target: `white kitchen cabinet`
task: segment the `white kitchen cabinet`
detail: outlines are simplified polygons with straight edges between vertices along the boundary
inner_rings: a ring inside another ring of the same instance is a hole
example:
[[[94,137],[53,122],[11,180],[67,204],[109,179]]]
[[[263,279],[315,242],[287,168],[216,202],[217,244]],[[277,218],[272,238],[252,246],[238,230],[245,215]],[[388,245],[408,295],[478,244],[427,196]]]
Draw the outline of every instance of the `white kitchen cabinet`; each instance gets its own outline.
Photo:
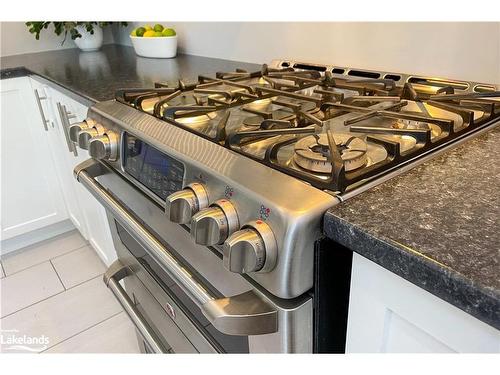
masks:
[[[461,310],[360,255],[354,253],[353,258],[346,352],[412,352],[500,352],[500,331],[486,324]]]
[[[71,143],[67,130],[70,123],[82,121],[86,118],[88,108],[69,97],[54,89],[50,89],[50,94],[59,132],[60,149],[63,155],[62,159],[61,172],[65,187],[67,205],[70,212],[71,220],[93,247],[104,262],[109,265],[116,259],[116,255],[105,211],[98,201],[82,186],[74,179],[73,172],[75,166],[89,158],[88,152],[79,148]]]
[[[38,107],[35,95],[28,77],[5,79],[0,82],[1,88],[1,184],[1,223],[2,253],[17,249],[10,245],[24,235],[61,223],[68,219],[68,214],[56,171],[56,165],[51,150],[49,135],[51,127],[51,119],[47,117],[46,95],[41,91],[37,92],[41,99],[42,107]],[[20,240],[19,243],[26,243]]]
[[[79,200],[75,199],[76,193],[74,181],[72,175],[67,171],[72,170],[68,160],[70,160],[67,140],[66,140],[55,102],[54,102],[56,91],[44,84],[34,79],[31,79],[31,84],[33,88],[34,92],[43,92],[46,98],[43,103],[45,116],[50,119],[49,136],[49,141],[52,154],[56,164],[56,170],[70,220],[85,238],[87,238],[87,231],[83,213],[81,209]]]

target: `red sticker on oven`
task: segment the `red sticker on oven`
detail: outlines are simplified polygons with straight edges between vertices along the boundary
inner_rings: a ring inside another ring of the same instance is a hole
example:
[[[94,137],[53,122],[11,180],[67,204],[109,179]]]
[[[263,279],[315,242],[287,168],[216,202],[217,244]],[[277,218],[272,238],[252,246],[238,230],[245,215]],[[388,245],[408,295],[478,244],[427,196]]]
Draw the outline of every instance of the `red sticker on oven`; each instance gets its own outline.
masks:
[[[234,189],[231,187],[227,185],[226,185],[224,194],[227,199],[231,199],[233,197],[234,193]]]
[[[270,208],[267,207],[261,204],[260,211],[259,215],[260,219],[265,221],[270,215],[271,211]]]

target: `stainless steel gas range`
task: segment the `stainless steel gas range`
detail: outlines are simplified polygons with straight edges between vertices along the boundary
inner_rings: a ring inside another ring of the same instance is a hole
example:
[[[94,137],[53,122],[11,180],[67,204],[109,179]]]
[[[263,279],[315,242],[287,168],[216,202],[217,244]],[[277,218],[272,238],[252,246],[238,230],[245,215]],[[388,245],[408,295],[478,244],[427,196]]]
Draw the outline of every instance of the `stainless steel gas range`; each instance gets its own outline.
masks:
[[[500,115],[499,87],[486,84],[290,61],[275,61],[256,72],[240,71],[219,73],[214,77],[199,76],[196,83],[179,82],[174,87],[158,82],[155,87],[118,90],[115,100],[98,103],[90,108],[87,120],[70,126],[70,138],[94,157],[75,168],[75,176],[106,208],[118,256],[103,278],[134,323],[144,352],[293,352],[342,351],[344,345],[350,269],[350,253],[324,243],[321,227],[324,212],[334,205],[488,128]]]

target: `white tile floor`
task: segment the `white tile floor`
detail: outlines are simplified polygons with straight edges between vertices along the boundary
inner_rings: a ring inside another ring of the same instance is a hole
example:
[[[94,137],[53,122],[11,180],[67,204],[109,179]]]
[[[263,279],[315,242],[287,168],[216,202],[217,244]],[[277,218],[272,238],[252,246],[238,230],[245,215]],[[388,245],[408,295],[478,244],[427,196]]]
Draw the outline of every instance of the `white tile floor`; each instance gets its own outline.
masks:
[[[133,326],[111,293],[102,282],[102,275],[106,268],[91,247],[77,231],[72,231],[5,256],[1,258],[0,301],[0,330],[3,337],[0,352],[10,353],[16,352],[85,353],[139,353],[136,335]],[[38,338],[49,339],[41,343],[30,344],[13,342],[7,338]]]

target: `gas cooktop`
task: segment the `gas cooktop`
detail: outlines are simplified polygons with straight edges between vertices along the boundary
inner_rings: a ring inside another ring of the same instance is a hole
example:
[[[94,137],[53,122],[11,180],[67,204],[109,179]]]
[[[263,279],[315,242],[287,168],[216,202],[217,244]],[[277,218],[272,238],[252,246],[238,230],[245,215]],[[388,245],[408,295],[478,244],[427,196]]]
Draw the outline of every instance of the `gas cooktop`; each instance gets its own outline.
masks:
[[[250,72],[242,70],[217,73],[215,77],[199,76],[197,82],[188,84],[181,80],[174,85],[159,82],[152,88],[123,89],[116,92],[116,100],[163,120],[287,174],[300,179],[320,189],[335,193],[342,193],[371,180],[485,126],[500,116],[500,92],[498,86],[468,82],[311,64],[289,61],[274,61],[271,66],[263,65],[260,71]]]

